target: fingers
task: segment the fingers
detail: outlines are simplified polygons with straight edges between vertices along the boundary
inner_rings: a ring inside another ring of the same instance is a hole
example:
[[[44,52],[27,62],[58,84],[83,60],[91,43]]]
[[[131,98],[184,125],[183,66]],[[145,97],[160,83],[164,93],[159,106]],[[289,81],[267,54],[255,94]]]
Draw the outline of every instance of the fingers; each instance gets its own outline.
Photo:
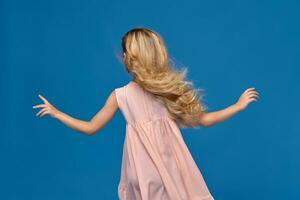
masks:
[[[258,98],[260,97],[256,94],[253,94],[249,96],[252,97]]]
[[[253,90],[254,91],[250,91],[246,94],[254,94],[252,93],[258,94],[258,92]]]
[[[254,98],[250,98],[249,101],[249,102],[256,101],[258,100]]]
[[[37,108],[46,107],[48,105],[43,104],[39,104],[34,106],[33,107],[33,108]]]
[[[253,87],[251,88],[247,88],[249,89],[245,90],[244,94],[247,95],[251,96],[250,97],[254,96],[258,98],[259,96],[258,95],[259,93],[253,89],[256,89]]]
[[[42,109],[35,115],[38,116],[47,109],[44,109],[46,108]]]
[[[47,104],[49,103],[43,96],[39,94],[40,95],[38,95],[40,99],[42,99],[43,102]]]
[[[45,114],[49,114],[50,112],[51,111],[47,110],[41,114],[40,117],[44,116]]]
[[[46,114],[50,113],[50,109],[49,111],[51,105],[47,100],[47,99],[43,97],[43,96],[39,94],[38,97],[45,103],[43,104],[34,105],[33,108],[44,108],[40,110],[36,115],[36,116],[40,116],[41,117],[45,115]]]
[[[36,116],[40,116],[40,117],[44,115],[48,112],[48,109],[45,108],[41,110],[36,114]]]
[[[250,91],[254,90],[256,88],[253,87],[251,88],[249,88],[244,91],[244,93],[248,93]]]
[[[50,114],[51,112],[52,105],[48,102],[46,98],[45,98],[41,95],[39,93],[38,97],[45,103],[43,104],[34,105],[33,108],[44,108],[40,110],[36,115],[36,116],[40,116],[41,117],[45,115],[46,114]]]
[[[258,92],[249,92],[250,93],[244,95],[248,95],[246,96],[250,97],[254,96],[259,97],[258,94]]]

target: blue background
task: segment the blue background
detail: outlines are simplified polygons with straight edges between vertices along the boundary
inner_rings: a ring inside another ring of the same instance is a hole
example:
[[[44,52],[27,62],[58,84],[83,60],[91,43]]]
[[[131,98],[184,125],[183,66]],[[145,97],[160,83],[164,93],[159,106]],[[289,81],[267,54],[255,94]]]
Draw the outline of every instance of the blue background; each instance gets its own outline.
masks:
[[[299,1],[232,1],[194,1],[186,2],[174,0],[170,1],[91,1],[77,0],[29,1],[3,0],[1,4],[1,27],[0,64],[1,68],[0,129],[0,199],[7,200],[23,199],[34,200],[44,200],[117,199],[117,187],[120,177],[121,159],[125,129],[125,122],[120,112],[100,131],[90,138],[69,128],[47,115],[41,118],[36,117],[37,109],[32,109],[33,105],[42,103],[37,94],[42,94],[51,103],[64,112],[79,119],[88,120],[102,107],[107,97],[112,90],[127,83],[131,78],[116,57],[121,49],[120,43],[122,35],[132,27],[143,26],[155,30],[164,38],[171,57],[176,61],[178,66],[188,67],[188,78],[194,82],[195,86],[205,89],[204,100],[208,107],[208,111],[215,111],[235,103],[242,92],[249,87],[255,87],[260,94],[260,101],[251,103],[248,108],[229,119],[212,127],[196,129],[182,129],[182,133],[187,144],[212,193],[216,200],[251,200],[255,199],[290,200],[300,199],[299,185],[300,181],[299,141],[300,137],[299,117],[300,51]]]

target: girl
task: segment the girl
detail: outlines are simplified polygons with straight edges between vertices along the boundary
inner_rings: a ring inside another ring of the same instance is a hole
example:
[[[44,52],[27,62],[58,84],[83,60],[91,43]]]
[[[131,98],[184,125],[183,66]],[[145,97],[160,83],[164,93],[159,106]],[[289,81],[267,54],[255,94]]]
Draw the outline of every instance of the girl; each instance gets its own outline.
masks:
[[[258,93],[253,88],[249,88],[243,92],[238,101],[224,109],[213,112],[206,112],[206,108],[201,100],[197,89],[193,88],[192,82],[185,80],[186,74],[186,69],[182,71],[176,71],[171,64],[164,42],[160,35],[154,31],[144,28],[134,28],[126,33],[122,38],[123,59],[126,69],[132,76],[132,80],[122,87],[116,88],[110,94],[101,110],[89,121],[83,121],[72,117],[58,110],[41,95],[39,95],[44,104],[36,105],[32,108],[42,108],[36,116],[43,116],[47,114],[75,130],[88,135],[93,135],[103,127],[113,116],[119,107],[126,121],[126,135],[123,148],[123,155],[120,181],[118,187],[118,196],[120,200],[213,200],[213,197],[209,191],[202,176],[183,139],[179,128],[200,126],[207,127],[225,120],[247,107],[250,102],[257,101]]]

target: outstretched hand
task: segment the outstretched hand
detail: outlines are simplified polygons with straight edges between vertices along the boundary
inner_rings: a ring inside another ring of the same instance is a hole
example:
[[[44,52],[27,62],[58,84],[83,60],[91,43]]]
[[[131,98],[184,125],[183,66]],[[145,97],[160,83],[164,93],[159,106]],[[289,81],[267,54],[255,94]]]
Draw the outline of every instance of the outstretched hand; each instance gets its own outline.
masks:
[[[258,92],[254,90],[256,88],[249,88],[245,90],[239,98],[237,102],[236,103],[240,108],[242,110],[246,108],[250,102],[257,101],[257,98],[259,98],[258,93]]]
[[[45,103],[43,104],[34,105],[33,108],[44,108],[40,110],[36,115],[36,116],[40,116],[41,117],[45,115],[45,114],[49,114],[51,117],[55,118],[56,116],[59,112],[59,110],[58,110],[45,99],[42,95],[38,95],[40,99]]]

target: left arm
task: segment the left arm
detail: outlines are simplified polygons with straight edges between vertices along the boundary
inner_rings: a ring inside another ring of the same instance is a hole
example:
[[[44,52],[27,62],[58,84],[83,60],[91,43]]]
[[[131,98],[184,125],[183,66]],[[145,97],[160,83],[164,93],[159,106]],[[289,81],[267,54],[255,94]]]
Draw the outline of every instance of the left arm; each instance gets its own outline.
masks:
[[[258,92],[254,90],[256,88],[247,88],[249,89],[245,90],[239,98],[237,102],[225,108],[218,111],[210,112],[203,112],[199,115],[198,120],[199,120],[199,124],[205,127],[211,126],[224,121],[229,118],[246,108],[250,102],[257,101],[258,96]]]
[[[38,112],[36,116],[42,116],[46,114],[47,114],[63,123],[67,126],[75,130],[83,133],[87,135],[92,135],[99,131],[103,126],[107,124],[114,115],[118,108],[115,91],[114,92],[113,90],[107,99],[104,105],[92,119],[88,121],[85,121],[74,118],[67,114],[57,109],[52,105],[41,95],[38,96],[43,100],[44,104],[40,104],[35,106],[33,106],[33,108],[37,108],[42,107],[43,109]]]
[[[205,127],[211,126],[226,120],[240,111],[241,111],[241,109],[237,104],[233,104],[221,110],[220,110],[212,112],[202,112],[199,118],[199,124]]]

